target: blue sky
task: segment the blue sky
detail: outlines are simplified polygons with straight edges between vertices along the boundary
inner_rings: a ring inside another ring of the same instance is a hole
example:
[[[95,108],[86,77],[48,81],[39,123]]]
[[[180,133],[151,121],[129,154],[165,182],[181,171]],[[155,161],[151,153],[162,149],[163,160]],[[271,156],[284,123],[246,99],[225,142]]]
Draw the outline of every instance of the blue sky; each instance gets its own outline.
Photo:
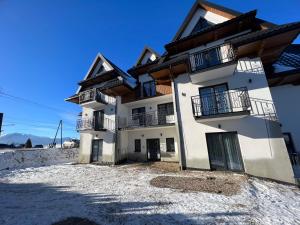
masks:
[[[14,124],[14,126],[3,126],[4,133],[18,132],[34,134],[44,136],[53,136],[57,125],[60,119],[64,119],[64,135],[73,137],[78,135],[75,131],[75,125],[76,115],[80,112],[80,108],[72,103],[63,102],[65,98],[75,93],[78,81],[82,80],[97,52],[101,52],[112,61],[125,70],[132,66],[145,45],[149,45],[160,53],[164,51],[163,46],[170,41],[195,0],[154,0],[150,1],[142,0],[112,0],[108,1],[94,0],[0,0],[0,90],[6,93],[33,101],[44,105],[30,104],[24,100],[0,97],[0,112],[4,112],[4,125]],[[258,0],[250,0],[246,1],[234,0],[227,1],[213,0],[212,2],[243,12],[258,9],[258,17],[279,24],[300,21],[300,0],[288,0],[285,5],[280,1]],[[300,44],[300,37],[295,41]]]

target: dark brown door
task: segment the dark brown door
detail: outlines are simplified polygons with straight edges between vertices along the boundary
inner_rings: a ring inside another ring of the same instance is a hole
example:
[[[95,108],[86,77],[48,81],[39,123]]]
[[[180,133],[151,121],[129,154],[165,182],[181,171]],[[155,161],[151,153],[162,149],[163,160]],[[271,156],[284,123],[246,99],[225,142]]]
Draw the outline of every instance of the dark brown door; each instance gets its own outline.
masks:
[[[159,139],[147,139],[147,153],[148,161],[159,161],[160,159],[160,143]]]

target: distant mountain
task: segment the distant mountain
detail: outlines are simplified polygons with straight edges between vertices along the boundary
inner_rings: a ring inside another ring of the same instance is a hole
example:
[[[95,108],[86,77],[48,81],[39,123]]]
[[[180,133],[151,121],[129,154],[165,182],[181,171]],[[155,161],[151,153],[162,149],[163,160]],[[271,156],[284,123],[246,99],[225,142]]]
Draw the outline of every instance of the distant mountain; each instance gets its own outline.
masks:
[[[0,137],[0,143],[5,144],[13,144],[11,143],[18,144],[24,144],[27,140],[29,137],[31,140],[33,145],[47,145],[53,142],[53,138],[37,136],[29,134],[13,133],[12,133]],[[71,138],[66,137],[62,139],[63,141],[71,139]],[[60,144],[60,138],[58,139],[56,139],[56,143],[59,144]]]

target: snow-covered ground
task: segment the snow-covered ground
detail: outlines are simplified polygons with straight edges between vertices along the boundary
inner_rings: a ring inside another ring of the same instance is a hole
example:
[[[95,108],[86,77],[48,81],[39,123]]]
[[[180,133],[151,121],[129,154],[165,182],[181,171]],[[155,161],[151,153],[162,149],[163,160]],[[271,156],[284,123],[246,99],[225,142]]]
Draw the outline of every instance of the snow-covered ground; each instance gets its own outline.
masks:
[[[298,188],[252,178],[244,186],[241,193],[231,197],[215,194],[196,192],[186,192],[165,188],[157,188],[149,185],[151,179],[163,174],[149,169],[141,170],[134,167],[125,166],[117,167],[86,165],[54,165],[45,167],[13,170],[4,170],[0,172],[0,225],[48,225],[68,217],[80,217],[87,218],[101,224],[165,224],[245,224],[300,224],[300,192]],[[200,176],[201,172],[182,172],[175,174],[169,172],[167,176]]]
[[[4,150],[0,150],[0,170],[21,168],[32,167],[37,167],[41,166],[57,164],[61,163],[76,162],[78,157],[79,151],[78,149],[58,149],[52,148],[54,149],[26,149]]]

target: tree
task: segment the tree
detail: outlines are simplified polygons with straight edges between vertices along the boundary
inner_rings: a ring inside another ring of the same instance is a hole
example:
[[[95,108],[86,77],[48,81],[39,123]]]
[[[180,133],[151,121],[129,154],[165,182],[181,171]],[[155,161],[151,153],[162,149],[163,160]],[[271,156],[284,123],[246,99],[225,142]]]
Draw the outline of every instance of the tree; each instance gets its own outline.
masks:
[[[32,143],[30,138],[28,138],[25,144],[25,148],[32,148]]]

